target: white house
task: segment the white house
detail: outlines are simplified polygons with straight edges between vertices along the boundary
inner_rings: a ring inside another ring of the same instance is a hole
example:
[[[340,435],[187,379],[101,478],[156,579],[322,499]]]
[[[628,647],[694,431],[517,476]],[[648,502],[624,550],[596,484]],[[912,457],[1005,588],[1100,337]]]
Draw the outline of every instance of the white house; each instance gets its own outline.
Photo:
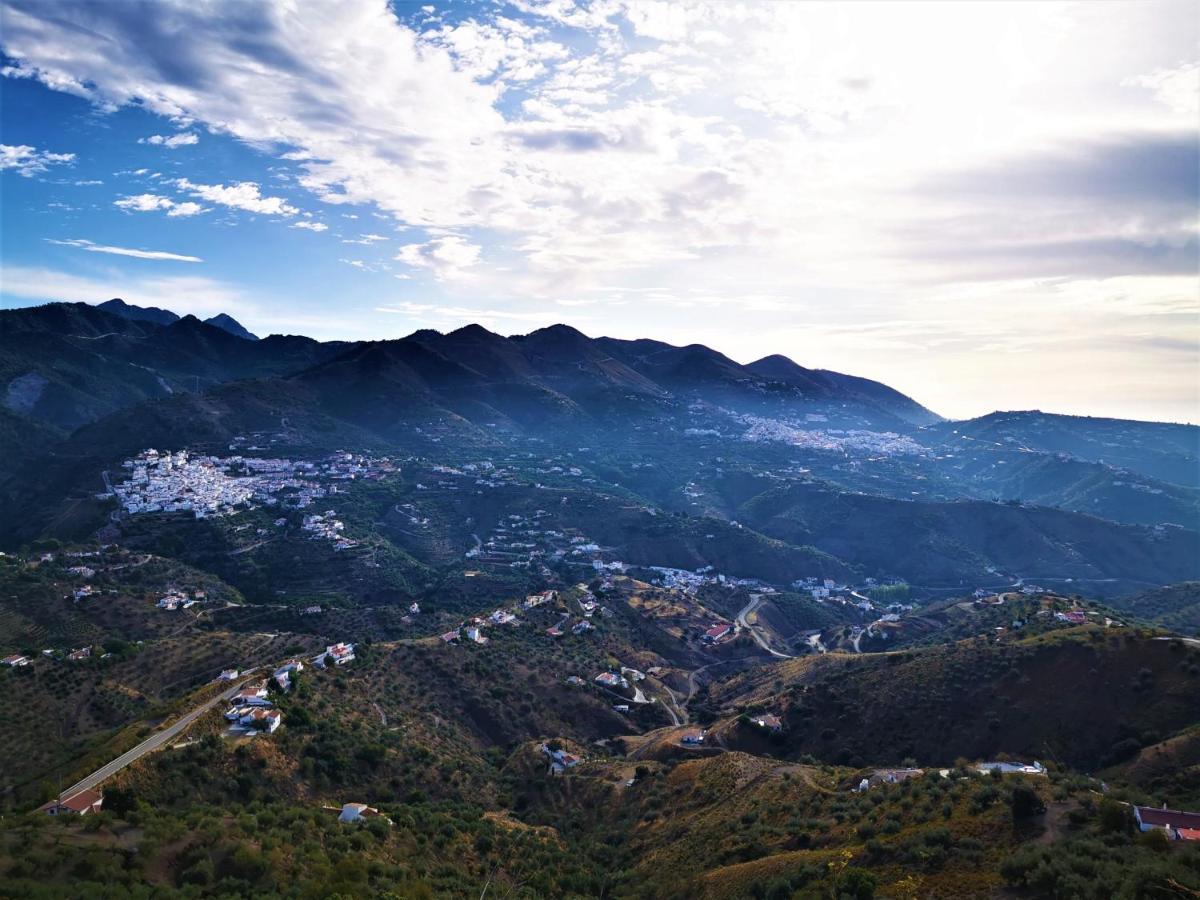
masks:
[[[344,823],[360,823],[372,818],[381,818],[390,825],[394,823],[388,818],[381,815],[377,809],[362,803],[350,802],[343,805],[338,821]]]
[[[980,773],[987,774],[994,771],[1006,774],[1045,775],[1047,769],[1039,762],[1035,762],[1031,765],[1006,762],[989,762],[979,763],[976,768]]]
[[[278,710],[258,708],[250,710],[238,720],[240,725],[272,733],[278,728],[282,720],[282,715]]]
[[[327,646],[326,651],[320,659],[320,664],[324,666],[326,657],[332,658],[335,664],[339,666],[347,664],[355,659],[354,644],[339,642],[339,643]]]

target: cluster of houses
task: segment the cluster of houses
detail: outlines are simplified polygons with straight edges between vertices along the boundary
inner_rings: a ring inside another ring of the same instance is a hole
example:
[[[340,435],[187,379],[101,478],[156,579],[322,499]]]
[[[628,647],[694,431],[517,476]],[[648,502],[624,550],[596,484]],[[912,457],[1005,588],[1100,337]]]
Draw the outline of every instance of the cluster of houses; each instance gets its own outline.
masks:
[[[238,733],[255,733],[260,732],[273,733],[282,722],[282,715],[267,698],[268,694],[265,685],[246,688],[229,699],[229,707],[224,716],[231,724],[231,731]]]
[[[302,529],[310,534],[313,540],[326,540],[333,543],[335,550],[341,551],[357,547],[359,542],[344,535],[344,523],[336,517],[336,511],[329,510],[323,513],[304,516]]]
[[[531,610],[558,600],[558,592],[554,590],[546,590],[536,593],[527,595],[525,599],[511,609],[498,608],[488,615],[475,617],[440,635],[441,639],[447,643],[454,643],[464,638],[469,641],[480,644],[486,644],[488,639],[484,632],[484,628],[506,625],[519,626],[521,622],[516,613]],[[605,608],[596,606],[593,598],[582,600],[585,618],[576,623],[570,630],[575,634],[581,634],[593,628],[592,623],[586,620],[598,607],[603,613]],[[545,633],[552,637],[561,637],[569,615],[560,622],[547,628]],[[592,598],[589,592],[585,597]]]
[[[808,450],[829,451],[854,455],[866,454],[875,457],[910,456],[928,455],[930,451],[910,437],[893,432],[881,432],[866,430],[819,429],[803,428],[782,420],[750,415],[739,415],[732,418],[747,427],[741,439],[753,442],[781,442]]]
[[[988,761],[975,764],[973,768],[976,773],[985,775],[996,774],[1004,775],[1047,776],[1047,771],[1043,764],[1037,761],[1030,764],[1007,761]],[[905,767],[876,769],[872,775],[861,780],[855,790],[862,791],[884,784],[896,784],[925,774],[926,770],[921,768]],[[951,777],[951,769],[938,769],[938,774],[943,778]]]
[[[49,658],[64,658],[75,663],[92,658],[92,646],[85,646],[80,648],[73,649],[67,652],[50,648],[42,650],[42,656]],[[28,666],[34,661],[30,658],[20,654],[12,654],[0,659],[0,665],[11,668],[16,668]]]
[[[361,478],[380,478],[396,469],[389,459],[377,459],[340,452],[318,462],[235,456],[226,458],[190,454],[187,450],[162,453],[154,449],[148,449],[122,464],[129,477],[111,488],[125,512],[131,514],[166,511],[191,511],[196,518],[224,515],[256,503],[304,509],[315,500],[337,492],[336,486],[325,482]]]
[[[694,595],[703,585],[719,585],[730,588],[742,587],[767,592],[773,592],[774,588],[756,578],[737,578],[717,572],[713,566],[709,565],[691,571],[683,569],[650,565],[649,570],[656,573],[655,583],[664,587],[679,590],[689,595]]]

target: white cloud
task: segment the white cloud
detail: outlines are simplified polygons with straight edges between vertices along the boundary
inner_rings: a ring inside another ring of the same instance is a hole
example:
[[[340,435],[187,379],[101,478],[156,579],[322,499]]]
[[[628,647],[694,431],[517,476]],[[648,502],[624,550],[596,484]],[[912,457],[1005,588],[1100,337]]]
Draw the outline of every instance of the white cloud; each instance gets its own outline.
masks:
[[[144,212],[169,209],[175,204],[170,198],[147,193],[121,198],[115,201],[113,205],[126,210]]]
[[[1129,78],[1123,81],[1122,85],[1148,88],[1154,92],[1156,98],[1179,115],[1189,117],[1193,122],[1200,113],[1200,62],[1190,62],[1175,67],[1159,68],[1148,74]]]
[[[299,210],[281,197],[262,196],[258,183],[250,182],[241,182],[229,185],[219,184],[215,185],[197,184],[186,178],[180,178],[173,183],[176,187],[195,196],[213,203],[250,212],[288,217],[298,214]]]
[[[46,239],[51,243],[59,245],[73,247],[96,253],[100,253],[152,260],[177,261],[195,263],[204,261],[196,256],[183,255],[165,251],[153,251],[96,244],[89,240],[83,239],[68,239],[64,240]],[[6,283],[5,290],[9,289]]]
[[[141,212],[166,211],[168,217],[190,217],[207,211],[207,209],[194,202],[178,202],[168,197],[147,193],[137,195],[127,196],[114,201],[114,205],[123,210]]]
[[[129,104],[239,140],[298,172],[294,184],[324,202],[376,210],[417,234],[396,256],[418,280],[436,278],[450,307],[476,311],[468,297],[487,296],[493,314],[589,303],[612,310],[627,289],[655,289],[623,307],[609,327],[626,335],[688,333],[726,343],[788,334],[791,345],[772,348],[832,367],[858,357],[844,331],[824,343],[803,337],[815,320],[833,328],[868,322],[894,323],[894,339],[928,364],[973,365],[998,392],[1005,379],[988,355],[948,347],[1026,346],[1063,324],[1053,307],[1067,293],[1028,288],[1028,272],[1090,286],[1105,278],[1137,278],[1126,303],[1154,294],[1147,280],[1183,259],[1196,238],[1195,218],[1144,196],[1146,147],[1163,136],[1196,135],[1196,33],[1191,0],[1089,4],[852,4],[519,0],[504,8],[482,5],[457,24],[406,25],[384,0],[355,0],[323,5],[163,2],[131,17],[120,3],[15,4],[5,15],[4,51],[20,66],[10,72],[89,99],[105,110]],[[258,183],[197,185],[183,178],[175,185],[196,200],[284,218],[300,214],[288,199],[262,196]],[[1019,285],[1047,305],[1028,304],[1010,336],[979,331],[993,303],[980,284],[1007,298]],[[1123,143],[1134,149],[1110,168],[1089,166],[1084,150]],[[933,290],[951,292],[935,324],[913,312]],[[1156,178],[1179,197],[1194,197],[1181,164]],[[1154,368],[1152,352],[1137,363],[1111,355],[1113,379]],[[1082,383],[1106,368],[1098,356],[1072,376]],[[933,390],[952,391],[955,378],[922,378]],[[688,307],[705,311],[703,324],[678,313]],[[1085,183],[1079,170],[1107,173]]]
[[[370,233],[361,235],[356,239],[343,239],[341,243],[350,244],[370,245],[377,242],[386,241],[388,238],[382,235]]]
[[[75,159],[75,153],[56,153],[38,149],[28,145],[16,145],[0,144],[0,171],[11,170],[24,177],[28,178],[46,171],[52,166],[72,163]]]
[[[439,280],[452,280],[464,277],[465,271],[475,265],[479,261],[481,248],[456,235],[435,238],[429,242],[403,245],[394,259],[413,267],[430,269]]]
[[[294,223],[289,227],[300,229],[304,229],[319,233],[327,230],[328,226],[321,222],[317,222],[302,220]]]
[[[168,149],[175,149],[185,146],[198,144],[199,138],[195,133],[188,132],[184,132],[170,136],[165,136],[156,134],[146,138],[139,139],[138,143],[162,146]]]
[[[188,217],[208,211],[206,208],[197,203],[189,201],[183,202],[176,202],[167,212],[168,217]]]

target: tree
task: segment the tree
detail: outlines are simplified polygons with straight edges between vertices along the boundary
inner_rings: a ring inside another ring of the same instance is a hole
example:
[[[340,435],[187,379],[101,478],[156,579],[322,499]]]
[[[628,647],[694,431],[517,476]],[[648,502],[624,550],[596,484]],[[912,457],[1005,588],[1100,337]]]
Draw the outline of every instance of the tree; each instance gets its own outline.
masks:
[[[853,900],[872,900],[875,894],[876,882],[875,876],[866,870],[854,867],[848,867],[841,874],[837,883],[838,897]]]
[[[1128,832],[1130,825],[1130,813],[1128,807],[1108,798],[1104,798],[1101,802],[1099,808],[1099,822],[1101,831],[1105,833],[1119,833]]]
[[[1010,800],[1011,811],[1014,822],[1020,822],[1045,813],[1045,806],[1036,792],[1028,786],[1019,784],[1013,788]]]

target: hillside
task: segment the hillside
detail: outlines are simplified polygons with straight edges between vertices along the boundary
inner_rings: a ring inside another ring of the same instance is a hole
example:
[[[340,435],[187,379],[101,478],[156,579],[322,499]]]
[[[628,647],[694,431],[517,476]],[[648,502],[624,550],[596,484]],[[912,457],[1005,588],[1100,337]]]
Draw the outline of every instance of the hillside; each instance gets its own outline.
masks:
[[[864,761],[898,764],[908,756],[925,765],[946,766],[961,757],[970,759],[1007,754],[1023,758],[1049,758],[1085,770],[1111,764],[1194,723],[1200,675],[1200,648],[1121,630],[1086,626],[996,645],[983,639],[924,649],[858,656],[834,655],[805,658],[742,674],[709,689],[716,710],[736,710],[752,704],[780,712],[788,733],[777,754],[794,759],[807,754],[845,764],[862,765]]]
[[[1200,582],[1193,581],[1166,586],[1125,597],[1113,598],[1110,602],[1114,608],[1125,611],[1184,634],[1200,635]]]
[[[794,484],[768,490],[741,505],[737,517],[768,535],[796,544],[810,544],[834,556],[857,561],[873,571],[892,574],[920,586],[949,587],[978,583],[1000,586],[1011,575],[1055,584],[1080,582],[1094,595],[1107,596],[1144,582],[1154,583],[1171,571],[1186,579],[1200,561],[1200,533],[1179,528],[1153,529],[1115,524],[1095,517],[1024,505],[970,501],[943,503],[836,492],[818,485]]]

